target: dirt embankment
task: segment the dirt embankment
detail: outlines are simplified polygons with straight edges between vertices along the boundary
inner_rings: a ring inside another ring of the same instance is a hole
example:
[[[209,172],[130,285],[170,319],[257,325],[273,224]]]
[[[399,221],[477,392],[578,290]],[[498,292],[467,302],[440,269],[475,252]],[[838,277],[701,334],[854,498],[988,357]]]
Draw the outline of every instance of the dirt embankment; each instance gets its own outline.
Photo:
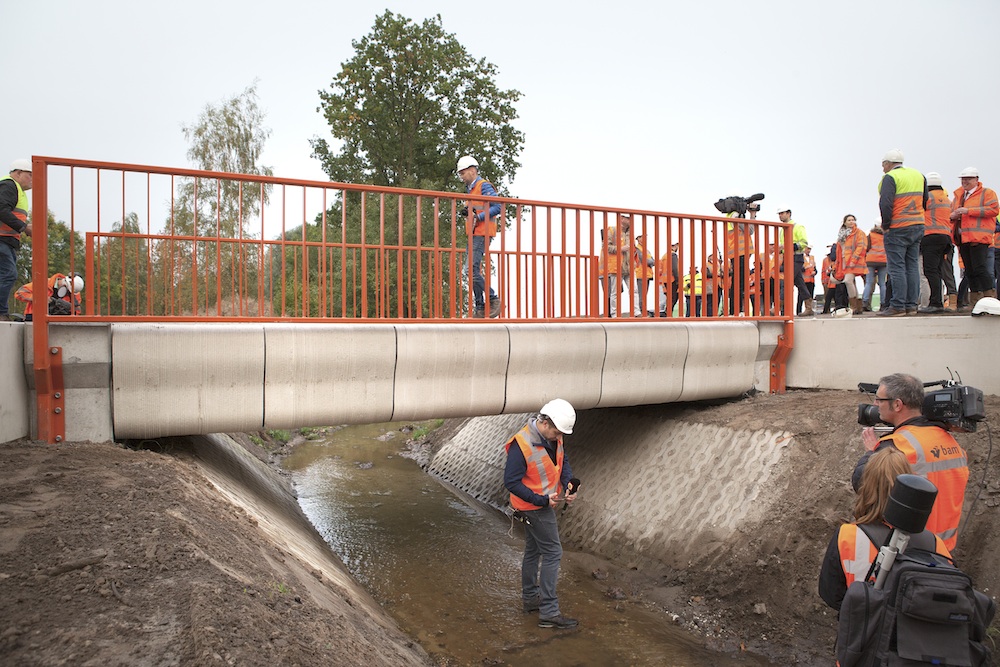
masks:
[[[110,444],[41,445],[20,441],[0,446],[0,617],[0,664],[35,665],[72,664],[143,665],[295,664],[307,667],[336,664],[427,664],[426,656],[381,617],[354,606],[359,597],[306,570],[300,560],[271,542],[251,515],[232,504],[206,478],[182,447],[172,451],[135,451]],[[818,570],[826,544],[838,524],[849,518],[853,494],[848,479],[861,447],[855,407],[863,397],[852,392],[792,392],[778,396],[761,395],[730,403],[692,406],[685,418],[743,429],[784,429],[796,435],[788,475],[782,479],[782,500],[765,522],[733,538],[727,548],[681,571],[642,572],[621,568],[610,577],[634,582],[625,587],[633,598],[655,605],[728,651],[744,649],[770,656],[779,664],[831,664],[835,617],[815,593]],[[1000,531],[995,530],[1000,496],[996,457],[991,459],[985,485],[981,487],[990,443],[987,429],[957,437],[968,450],[972,474],[967,495],[968,515],[955,556],[980,588],[992,594],[1000,589]],[[989,396],[986,410],[995,424],[1000,417],[1000,398]],[[440,443],[457,424],[449,421],[433,438]]]

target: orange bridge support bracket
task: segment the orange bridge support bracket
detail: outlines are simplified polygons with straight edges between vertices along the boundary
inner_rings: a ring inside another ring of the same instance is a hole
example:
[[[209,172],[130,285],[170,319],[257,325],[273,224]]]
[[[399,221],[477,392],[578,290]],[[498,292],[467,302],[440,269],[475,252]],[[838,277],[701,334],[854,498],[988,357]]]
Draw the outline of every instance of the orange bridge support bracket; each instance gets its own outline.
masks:
[[[792,321],[786,321],[783,333],[778,336],[777,346],[771,357],[770,364],[770,393],[784,393],[786,389],[786,363],[793,347],[794,337],[794,325]]]
[[[46,350],[46,359],[40,364],[36,358],[35,371],[35,382],[37,402],[38,439],[53,444],[63,442],[65,438],[65,391],[63,374],[62,347],[51,347]]]

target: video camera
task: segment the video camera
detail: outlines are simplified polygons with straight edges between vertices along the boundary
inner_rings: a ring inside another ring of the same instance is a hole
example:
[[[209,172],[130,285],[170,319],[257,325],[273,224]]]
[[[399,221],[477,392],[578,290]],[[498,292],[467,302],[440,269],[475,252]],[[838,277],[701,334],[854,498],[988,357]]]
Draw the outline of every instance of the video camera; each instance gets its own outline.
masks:
[[[951,432],[967,433],[976,432],[978,422],[983,421],[986,417],[983,392],[976,388],[964,385],[952,375],[951,379],[924,383],[924,388],[939,386],[943,388],[925,394],[921,410],[923,416],[929,420],[940,423],[942,427]],[[880,418],[878,405],[858,404],[858,423],[863,426],[879,427],[885,423]],[[859,383],[858,387],[860,392],[876,394],[878,383]]]
[[[764,193],[758,193],[748,197],[732,196],[718,200],[714,205],[722,214],[736,213],[739,218],[745,218],[747,210],[756,211],[760,209],[760,205],[755,203],[765,198]]]

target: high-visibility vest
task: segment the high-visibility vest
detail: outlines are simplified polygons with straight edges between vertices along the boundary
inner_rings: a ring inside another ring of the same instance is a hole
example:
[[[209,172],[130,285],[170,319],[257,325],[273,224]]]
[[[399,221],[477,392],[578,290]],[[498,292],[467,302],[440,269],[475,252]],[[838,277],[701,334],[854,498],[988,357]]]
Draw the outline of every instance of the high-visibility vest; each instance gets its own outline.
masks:
[[[925,236],[933,234],[947,234],[951,239],[953,223],[950,219],[951,209],[951,203],[945,191],[939,189],[929,190],[928,204],[925,213]]]
[[[621,259],[628,258],[628,254],[622,250],[623,246],[629,245],[629,231],[623,231],[619,232],[617,226],[609,226],[606,231],[606,237],[602,246],[602,253],[599,266],[602,277],[605,271],[609,274],[616,274],[622,267],[622,274],[627,277],[630,273],[630,267],[628,262],[621,262]],[[615,246],[616,251],[609,253],[608,249],[609,245]]]
[[[822,264],[822,274],[824,287],[828,290],[835,289],[837,285],[837,281],[830,270],[831,266],[831,261],[828,255],[824,257]]]
[[[837,256],[837,274],[842,276],[848,273],[859,275],[866,272],[867,236],[859,227],[855,227],[839,245]]]
[[[806,283],[814,283],[816,274],[816,265],[815,256],[809,254],[804,255],[803,264],[803,274]]]
[[[672,282],[676,286],[677,276],[672,276],[673,264],[673,252],[668,250],[667,252],[663,254],[659,261],[659,282],[665,287],[668,282]]]
[[[641,243],[637,240],[634,244],[632,258],[634,269],[634,275],[636,279],[652,280],[654,277],[654,266],[650,265],[655,263],[652,255],[643,247]]]
[[[753,240],[750,234],[751,225],[743,222],[729,222],[726,226],[725,234],[726,248],[726,258],[731,260],[738,256],[752,255],[754,252]],[[734,217],[735,213],[729,213],[726,217]]]
[[[866,264],[887,264],[887,259],[884,247],[884,234],[872,231],[868,236],[869,244],[869,248],[866,255]]]
[[[793,254],[802,254],[805,248],[808,244],[807,234],[804,225],[797,223],[793,220],[788,221],[792,226]],[[784,228],[780,228],[778,232],[777,246],[782,252],[784,249]]]
[[[961,244],[975,243],[992,244],[997,217],[1000,212],[997,195],[993,190],[984,187],[980,184],[976,189],[963,197],[965,191],[962,187],[955,190],[952,203],[952,210],[963,207],[969,210],[961,218]]]
[[[8,175],[0,179],[1,180],[10,180],[15,184],[17,191],[17,202],[14,209],[12,209],[13,214],[22,222],[27,224],[28,220],[28,198],[25,192],[19,183]],[[21,232],[14,229],[3,223],[0,223],[0,236],[4,236],[20,238]]]
[[[27,283],[18,288],[14,296],[16,300],[25,303],[24,316],[33,314],[33,288],[32,283]],[[79,297],[71,292],[67,291],[67,293],[59,297],[71,305],[73,314],[80,314],[81,310]],[[66,279],[66,275],[59,273],[54,273],[47,281],[48,291],[48,296],[58,296],[56,293],[56,282]]]
[[[683,289],[686,296],[702,296],[702,277],[700,272],[695,272],[693,285],[690,274],[685,273],[683,277]]]
[[[838,533],[838,546],[841,563],[848,588],[854,581],[864,581],[878,553],[880,545],[873,544],[865,531],[856,524],[842,524]],[[939,537],[935,536],[935,552],[950,558],[951,553],[947,546]]]
[[[484,201],[469,201],[467,204],[470,216],[466,223],[466,231],[469,236],[482,236],[495,237],[497,230],[496,223],[490,214],[490,204]],[[489,182],[479,177],[468,192],[470,196],[482,195],[482,190],[483,184]],[[478,220],[478,213],[484,213],[484,218],[483,222]]]
[[[563,442],[561,434],[557,439],[556,460],[554,464],[545,447],[540,443],[536,444],[532,442],[533,430],[529,423],[519,431],[505,446],[505,453],[515,442],[519,447],[528,467],[522,481],[528,489],[539,495],[547,496],[559,492],[564,456]],[[515,509],[524,511],[537,510],[541,507],[530,503],[511,493],[510,504]]]
[[[894,446],[905,454],[915,474],[926,478],[937,487],[938,493],[925,528],[940,537],[950,550],[954,550],[957,540],[966,487],[969,475],[966,452],[948,432],[937,426],[903,425],[880,440],[890,440]]]
[[[895,181],[895,195],[890,228],[897,228],[924,224],[924,217],[923,194],[925,187],[925,181],[923,175],[915,169],[900,166],[889,171],[887,175]],[[882,180],[880,180],[878,189],[881,193]]]

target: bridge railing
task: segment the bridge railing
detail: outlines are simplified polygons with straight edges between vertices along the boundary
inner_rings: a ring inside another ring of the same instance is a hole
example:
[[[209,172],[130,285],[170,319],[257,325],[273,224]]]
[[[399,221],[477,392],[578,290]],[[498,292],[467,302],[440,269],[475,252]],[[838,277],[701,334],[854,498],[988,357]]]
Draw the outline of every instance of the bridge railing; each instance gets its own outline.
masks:
[[[51,273],[83,273],[86,286],[79,322],[182,321],[478,321],[467,268],[471,248],[465,191],[441,192],[37,156],[33,157],[32,276],[35,294],[44,294]],[[499,318],[510,321],[553,321],[610,319],[608,284],[630,287],[619,295],[615,320],[650,314],[653,321],[700,319],[772,319],[791,323],[793,308],[791,235],[782,223],[497,197],[476,197],[487,205],[498,204],[497,234],[487,246],[481,272],[488,292],[495,292],[501,304]],[[34,313],[36,384],[50,393],[53,381],[46,323],[63,319],[37,308]],[[67,240],[50,254],[46,220],[49,213],[68,227]],[[608,260],[606,239],[629,251],[618,261]],[[619,223],[623,216],[631,216],[629,229]]]

